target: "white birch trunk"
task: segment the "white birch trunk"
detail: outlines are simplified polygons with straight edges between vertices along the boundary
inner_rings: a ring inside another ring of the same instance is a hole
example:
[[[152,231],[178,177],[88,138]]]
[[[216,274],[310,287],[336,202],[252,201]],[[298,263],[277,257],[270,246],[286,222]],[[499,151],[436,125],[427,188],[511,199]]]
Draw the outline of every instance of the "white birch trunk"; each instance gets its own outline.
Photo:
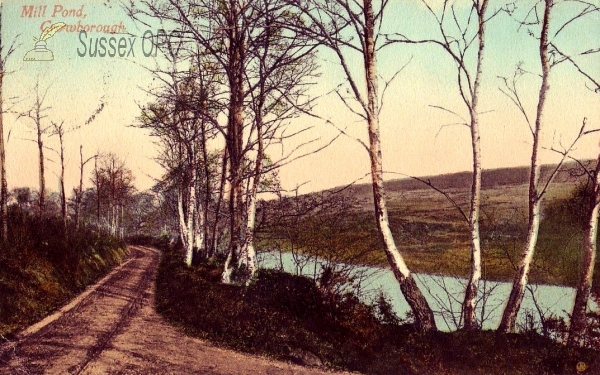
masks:
[[[588,326],[587,321],[587,309],[592,287],[594,270],[596,260],[597,248],[597,242],[598,222],[600,207],[599,203],[600,193],[599,189],[600,183],[600,155],[598,156],[595,172],[595,181],[592,182],[592,191],[588,201],[587,212],[589,216],[584,234],[582,254],[582,266],[580,272],[579,281],[571,317],[570,327],[567,345],[573,347],[584,345]]]
[[[485,47],[485,32],[486,12],[488,1],[484,0],[478,10],[478,40],[479,44],[478,48],[477,67],[475,81],[473,85],[470,113],[471,122],[470,126],[472,149],[472,160],[473,164],[469,219],[470,244],[471,256],[471,267],[469,279],[466,287],[464,301],[462,307],[462,312],[463,328],[470,330],[478,328],[476,317],[476,300],[480,281],[482,273],[481,254],[481,246],[479,222],[481,197],[482,175],[481,153],[479,117],[479,96],[482,71],[483,58],[483,54]]]
[[[248,282],[255,276],[257,271],[256,256],[256,252],[253,244],[256,210],[257,196],[257,192],[260,178],[260,174],[254,177],[254,182],[248,197],[247,208],[247,218],[243,244],[240,253],[239,261],[239,266],[245,265],[248,272]],[[260,161],[256,162],[260,164]]]
[[[381,145],[379,125],[378,87],[376,65],[376,52],[374,38],[375,17],[371,0],[363,0],[365,12],[365,48],[363,52],[368,100],[368,107],[367,114],[369,138],[369,151],[376,222],[388,261],[396,278],[400,284],[400,288],[406,300],[414,313],[416,326],[421,331],[425,332],[437,330],[431,308],[414,280],[410,271],[397,248],[390,227],[384,190]]]
[[[540,220],[541,199],[539,190],[540,174],[541,170],[538,157],[546,97],[549,87],[548,81],[550,69],[549,55],[548,51],[549,43],[548,35],[551,9],[553,5],[553,0],[545,0],[545,4],[540,43],[540,59],[542,67],[542,83],[540,88],[533,139],[530,173],[529,190],[529,214],[527,238],[515,275],[511,292],[502,316],[498,331],[505,333],[514,332],[518,314],[528,280],[528,276],[537,243]]]
[[[222,277],[224,283],[231,282],[231,263],[235,264],[241,247],[241,235],[244,229],[243,210],[243,178],[242,174],[243,170],[244,104],[245,91],[244,84],[244,64],[246,53],[246,37],[238,22],[242,14],[240,4],[231,1],[227,23],[229,29],[227,40],[229,42],[228,81],[230,91],[229,100],[227,133],[226,140],[229,153],[230,183],[230,198],[229,202],[230,226],[230,243],[228,255]]]
[[[187,217],[187,227],[186,229],[188,236],[185,262],[187,266],[191,266],[193,261],[194,254],[195,236],[195,227],[196,201],[196,193],[194,183],[192,183],[190,187],[190,191],[189,195]]]
[[[240,253],[239,266],[245,265],[248,272],[246,283],[247,285],[255,277],[257,270],[256,255],[256,251],[253,245],[256,213],[257,196],[263,171],[264,145],[263,141],[262,120],[262,116],[261,112],[264,105],[264,99],[261,100],[256,118],[257,130],[257,141],[258,147],[255,164],[253,183],[247,188],[246,221],[245,233],[243,235],[243,241]],[[261,86],[261,96],[264,92],[264,88]]]
[[[178,189],[178,194],[177,196],[178,204],[179,230],[181,240],[184,248],[187,249],[188,245],[188,239],[187,226],[186,222],[184,209],[183,204],[183,193],[182,189]]]
[[[538,236],[540,220],[540,201],[536,201],[532,208],[532,217],[529,222],[526,243],[513,282],[513,284],[507,305],[504,311],[502,319],[499,327],[499,331],[505,333],[514,332],[516,325],[516,321],[519,309],[523,299],[530,269],[534,254]]]

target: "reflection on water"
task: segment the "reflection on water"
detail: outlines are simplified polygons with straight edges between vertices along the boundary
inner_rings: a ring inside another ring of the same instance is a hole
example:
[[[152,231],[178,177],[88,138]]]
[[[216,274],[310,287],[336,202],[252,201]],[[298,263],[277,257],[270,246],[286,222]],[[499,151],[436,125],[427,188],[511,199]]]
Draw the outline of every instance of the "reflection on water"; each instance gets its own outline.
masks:
[[[455,330],[459,324],[460,314],[460,308],[464,295],[464,291],[467,280],[453,277],[423,274],[414,274],[418,284],[425,295],[435,313],[438,328],[442,330]],[[518,324],[523,325],[530,322],[539,323],[540,315],[547,317],[553,316],[567,318],[573,306],[575,292],[574,288],[546,285],[530,285],[524,297],[519,315]],[[356,266],[356,273],[364,276],[361,285],[361,297],[364,301],[369,303],[383,291],[399,316],[403,318],[410,308],[401,294],[398,284],[390,270],[373,267],[361,266]],[[511,284],[504,282],[481,281],[477,305],[478,309],[477,316],[484,329],[497,329],[504,306],[510,292]],[[324,261],[297,255],[295,262],[292,253],[269,252],[260,254],[258,260],[261,268],[280,268],[283,264],[283,268],[287,273],[300,274],[312,277],[319,272]]]

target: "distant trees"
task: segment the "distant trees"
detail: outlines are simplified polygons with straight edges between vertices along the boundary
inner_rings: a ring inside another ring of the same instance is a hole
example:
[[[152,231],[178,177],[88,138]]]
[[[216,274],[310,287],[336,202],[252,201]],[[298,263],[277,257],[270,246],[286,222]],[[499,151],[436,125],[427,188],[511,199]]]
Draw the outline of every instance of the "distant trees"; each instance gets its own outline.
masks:
[[[81,208],[84,191],[83,186],[84,168],[86,164],[95,159],[98,155],[94,155],[84,160],[83,153],[83,147],[84,146],[80,145],[79,152],[80,159],[79,166],[79,182],[78,187],[73,189],[74,215],[74,221],[77,229],[79,228],[81,219]]]
[[[58,154],[60,161],[60,171],[59,180],[60,192],[59,190],[60,197],[61,215],[65,231],[66,233],[67,229],[67,200],[65,186],[65,149],[64,138],[66,130],[64,124],[64,120],[59,123],[52,121],[52,135],[59,137],[59,147]]]
[[[112,153],[107,153],[99,156],[94,172],[93,187],[96,193],[97,205],[98,225],[103,226],[112,236],[124,237],[124,228],[123,224],[125,215],[125,210],[129,200],[135,190],[133,183],[134,179],[131,171],[119,157]]]

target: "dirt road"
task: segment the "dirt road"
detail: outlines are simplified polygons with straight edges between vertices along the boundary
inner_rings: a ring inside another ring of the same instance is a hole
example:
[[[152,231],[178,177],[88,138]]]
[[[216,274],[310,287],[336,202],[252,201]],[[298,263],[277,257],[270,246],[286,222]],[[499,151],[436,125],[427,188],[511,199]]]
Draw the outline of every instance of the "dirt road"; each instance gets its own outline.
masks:
[[[131,247],[131,259],[55,314],[21,333],[15,341],[0,347],[0,374],[221,374],[325,374],[324,372],[217,348],[202,341],[185,336],[166,323],[154,310],[154,280],[160,254],[149,248]]]

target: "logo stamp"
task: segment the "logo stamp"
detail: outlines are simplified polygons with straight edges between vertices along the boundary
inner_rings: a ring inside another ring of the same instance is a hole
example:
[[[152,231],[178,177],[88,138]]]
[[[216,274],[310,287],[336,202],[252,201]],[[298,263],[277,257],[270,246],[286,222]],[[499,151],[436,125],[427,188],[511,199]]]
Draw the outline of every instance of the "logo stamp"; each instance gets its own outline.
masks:
[[[66,24],[62,22],[58,22],[47,27],[43,30],[39,38],[34,38],[35,42],[35,48],[27,52],[24,57],[22,61],[53,61],[54,57],[53,52],[47,48],[47,40],[51,38],[54,34],[66,26]]]

